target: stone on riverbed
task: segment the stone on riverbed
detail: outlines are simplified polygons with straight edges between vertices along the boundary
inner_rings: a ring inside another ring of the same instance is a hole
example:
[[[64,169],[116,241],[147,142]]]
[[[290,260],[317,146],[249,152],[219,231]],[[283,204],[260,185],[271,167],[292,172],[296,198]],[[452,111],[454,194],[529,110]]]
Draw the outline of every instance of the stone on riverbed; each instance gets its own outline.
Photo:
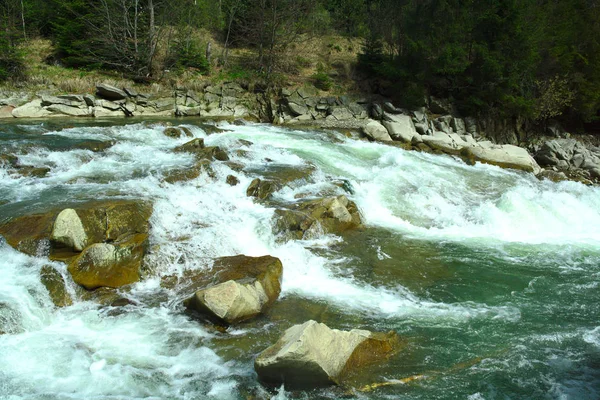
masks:
[[[363,366],[384,361],[397,350],[399,342],[397,334],[393,332],[385,333],[375,333],[365,330],[342,331],[330,328],[323,324],[310,320],[301,325],[296,325],[286,330],[284,334],[276,343],[259,354],[255,361],[255,369],[261,381],[268,385],[279,386],[283,384],[290,389],[306,389],[329,386],[341,383],[347,375],[354,373]]]
[[[212,319],[230,324],[242,321],[253,317],[259,314],[276,301],[280,293],[283,267],[279,259],[271,256],[253,257],[240,255],[232,257],[224,257],[217,260],[212,269],[212,281],[207,288],[199,290],[189,299],[184,303],[187,307],[206,315]]]
[[[348,200],[346,196],[342,195],[340,196],[314,200],[304,201],[294,205],[291,209],[280,209],[276,210],[276,217],[275,228],[276,232],[283,235],[287,239],[298,239],[314,237],[322,233],[328,233],[339,234],[349,230],[358,228],[362,223],[359,211],[356,205],[352,202]]]
[[[82,253],[68,265],[68,269],[75,282],[89,290],[101,287],[110,287],[114,288],[137,282],[140,278],[142,262],[147,249],[148,239],[148,234],[136,234],[121,239],[113,243],[96,243],[86,247]]]

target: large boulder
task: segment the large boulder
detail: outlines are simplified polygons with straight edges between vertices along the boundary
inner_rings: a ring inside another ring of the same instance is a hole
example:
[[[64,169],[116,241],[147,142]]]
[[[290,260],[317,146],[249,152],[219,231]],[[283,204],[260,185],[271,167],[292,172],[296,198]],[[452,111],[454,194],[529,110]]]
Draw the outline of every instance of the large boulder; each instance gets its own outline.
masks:
[[[315,237],[326,233],[340,234],[360,226],[362,222],[358,208],[354,203],[348,200],[346,196],[339,196],[313,200],[303,201],[293,206],[289,209],[279,209],[275,211],[276,216],[275,227],[276,232],[282,235],[284,239],[298,239]]]
[[[416,135],[418,135],[414,124],[411,117],[407,115],[396,115],[392,114],[384,113],[383,125],[387,130],[389,134],[392,139],[410,143]]]
[[[386,127],[377,121],[371,119],[363,128],[363,133],[369,138],[376,141],[392,141],[392,138],[390,136]]]
[[[74,250],[74,251],[81,252],[86,247],[88,239],[82,222],[77,213],[74,209],[65,209],[59,213],[55,220],[50,238],[54,242]]]
[[[69,264],[68,269],[74,281],[89,290],[104,287],[116,288],[139,281],[143,259],[147,249],[148,239],[148,234],[137,234],[124,237],[115,242],[107,243],[95,243],[89,246]]]
[[[12,110],[13,117],[18,118],[42,118],[47,117],[52,115],[52,113],[42,106],[42,100],[36,99]]]
[[[212,269],[212,281],[209,286],[196,292],[184,304],[189,308],[206,315],[212,319],[229,324],[239,322],[253,317],[259,314],[276,301],[281,291],[281,282],[283,269],[281,261],[277,258],[269,256],[257,257],[250,257],[242,255],[231,257],[224,257],[217,260]]]
[[[268,348],[258,355],[254,365],[260,381],[268,385],[279,386],[284,384],[286,388],[297,389],[306,389],[333,385],[341,383],[350,374],[355,373],[366,365],[384,361],[397,350],[399,339],[396,333],[375,333],[365,330],[342,331],[330,328],[323,324],[311,320],[300,325],[296,325],[286,330],[283,336],[272,346]]]
[[[491,144],[484,146],[480,145],[476,146],[470,146],[463,149],[462,155],[467,161],[472,162],[478,161],[484,163],[499,166],[505,168],[515,169],[530,172],[537,174],[542,171],[540,167],[526,149],[512,145],[496,145]]]
[[[101,83],[102,84],[97,84],[96,89],[96,95],[104,99],[111,100],[122,100],[127,98],[127,93],[124,91],[113,86],[107,84]]]

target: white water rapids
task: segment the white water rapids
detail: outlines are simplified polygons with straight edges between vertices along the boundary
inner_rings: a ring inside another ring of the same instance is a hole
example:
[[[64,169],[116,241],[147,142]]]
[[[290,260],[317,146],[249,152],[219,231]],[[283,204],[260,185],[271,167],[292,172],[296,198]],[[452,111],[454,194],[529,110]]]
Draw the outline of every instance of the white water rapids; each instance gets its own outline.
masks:
[[[10,176],[7,166],[0,166],[0,222],[13,215],[34,212],[51,206],[108,197],[150,199],[154,208],[151,220],[151,259],[156,266],[155,276],[133,286],[124,296],[134,300],[123,313],[82,300],[67,308],[55,308],[39,278],[39,270],[49,263],[68,276],[65,265],[39,257],[29,257],[0,242],[0,307],[0,366],[0,399],[155,399],[242,398],[255,379],[251,362],[221,358],[212,340],[219,334],[184,314],[180,298],[160,287],[160,277],[206,267],[216,257],[244,254],[254,256],[269,254],[281,258],[284,268],[282,298],[295,297],[328,304],[349,314],[365,315],[389,328],[408,320],[422,327],[441,326],[456,330],[468,324],[519,324],[524,309],[516,299],[493,302],[464,299],[445,301],[424,291],[414,291],[399,282],[370,281],[352,275],[355,258],[328,251],[344,239],[330,235],[308,240],[279,243],[271,232],[275,206],[256,202],[245,194],[249,184],[266,166],[317,167],[307,179],[294,182],[275,194],[273,204],[297,201],[299,195],[345,194],[359,206],[367,230],[374,229],[390,233],[390,240],[458,246],[466,252],[484,251],[520,265],[532,249],[539,269],[544,269],[544,251],[560,259],[561,268],[587,268],[600,259],[600,190],[572,182],[541,182],[531,175],[484,165],[469,166],[448,156],[435,156],[346,138],[337,133],[286,130],[268,125],[222,126],[227,132],[208,136],[194,124],[185,125],[208,145],[224,147],[233,161],[243,164],[245,169],[236,172],[226,163],[214,161],[215,179],[204,174],[191,181],[169,184],[161,179],[169,170],[193,165],[193,156],[171,150],[189,140],[165,137],[162,124],[137,123],[121,126],[50,129],[44,124],[27,125],[29,132],[10,144],[22,165],[50,167],[50,173],[44,178]],[[85,140],[117,140],[115,145],[100,153],[69,148],[68,143]],[[597,327],[584,324],[576,336],[596,347],[600,346]],[[382,246],[365,243],[363,251],[382,261],[394,259]],[[350,182],[353,195],[332,183],[338,178]],[[229,174],[236,176],[241,183],[233,187],[224,182]],[[569,261],[586,253],[592,261]],[[278,396],[255,388],[263,396]],[[230,334],[246,334],[243,328]]]

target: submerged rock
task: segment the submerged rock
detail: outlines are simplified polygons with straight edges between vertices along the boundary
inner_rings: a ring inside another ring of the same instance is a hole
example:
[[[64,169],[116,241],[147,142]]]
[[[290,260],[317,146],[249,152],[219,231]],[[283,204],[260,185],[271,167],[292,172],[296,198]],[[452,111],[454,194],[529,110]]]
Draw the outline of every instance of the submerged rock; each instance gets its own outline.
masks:
[[[365,330],[342,331],[330,328],[323,324],[310,320],[301,325],[296,325],[286,330],[283,336],[272,346],[263,351],[256,359],[254,366],[261,382],[270,385],[279,386],[284,384],[286,388],[299,389],[305,389],[328,386],[338,384],[348,375],[355,372],[363,366],[384,361],[397,350],[399,339],[396,333],[375,333]]]
[[[196,292],[185,304],[189,308],[206,315],[210,318],[229,324],[239,322],[253,317],[261,313],[278,299],[281,289],[281,282],[283,269],[281,261],[277,258],[269,256],[257,257],[250,257],[242,255],[221,258],[216,261],[211,271],[214,275],[209,286]]]
[[[183,136],[189,137],[193,137],[192,133],[188,128],[184,127],[167,127],[163,132],[164,135],[173,138],[180,138]]]
[[[246,191],[247,196],[256,198],[262,200],[266,199],[274,193],[282,188],[282,185],[277,182],[269,180],[264,180],[257,178],[251,182]]]
[[[304,201],[295,205],[290,209],[279,209],[275,211],[276,217],[275,228],[276,232],[282,234],[288,239],[300,239],[314,236],[324,233],[330,233],[339,234],[352,229],[358,228],[362,223],[359,211],[355,203],[348,200],[344,195],[340,196],[314,200]]]
[[[66,283],[61,273],[51,266],[46,265],[40,271],[40,280],[47,290],[53,303],[58,307],[66,307],[72,305],[73,301],[66,288]]]

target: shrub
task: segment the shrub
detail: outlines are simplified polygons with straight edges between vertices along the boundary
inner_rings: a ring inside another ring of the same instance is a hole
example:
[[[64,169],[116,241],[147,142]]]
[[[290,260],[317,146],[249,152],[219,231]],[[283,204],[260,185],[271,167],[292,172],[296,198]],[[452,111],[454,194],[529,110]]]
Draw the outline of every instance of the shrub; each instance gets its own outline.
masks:
[[[312,76],[314,86],[322,90],[326,91],[330,90],[332,86],[332,82],[330,77],[329,76],[329,75],[324,72],[318,72],[313,75]]]

